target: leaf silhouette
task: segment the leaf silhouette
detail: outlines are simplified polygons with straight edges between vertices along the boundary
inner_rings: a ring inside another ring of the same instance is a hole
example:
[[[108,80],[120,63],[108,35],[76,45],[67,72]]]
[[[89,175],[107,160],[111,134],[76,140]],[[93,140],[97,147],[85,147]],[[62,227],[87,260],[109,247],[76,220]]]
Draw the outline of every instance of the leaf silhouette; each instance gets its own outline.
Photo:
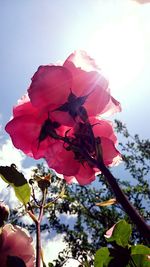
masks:
[[[0,166],[0,176],[2,176],[2,180],[4,177],[5,182],[9,182],[7,183],[12,184],[16,187],[17,187],[21,186],[27,183],[27,181],[22,173],[19,172],[16,167],[15,164],[11,164],[10,168],[9,166]]]

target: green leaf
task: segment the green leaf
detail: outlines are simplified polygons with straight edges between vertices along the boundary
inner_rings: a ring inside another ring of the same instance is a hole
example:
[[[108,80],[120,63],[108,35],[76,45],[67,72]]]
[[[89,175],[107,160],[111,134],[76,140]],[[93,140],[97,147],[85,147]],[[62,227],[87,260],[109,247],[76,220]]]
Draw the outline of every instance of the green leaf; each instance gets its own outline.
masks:
[[[140,245],[133,245],[135,246],[131,246],[131,255],[134,262],[138,267],[150,267],[150,260],[148,260],[148,255],[150,255],[150,248],[146,247],[148,246]]]
[[[14,189],[16,196],[20,202],[21,202],[25,205],[30,201],[30,197],[31,191],[30,186],[28,184],[24,184],[24,185],[18,187],[14,187]]]
[[[142,255],[150,255],[150,248],[146,247],[148,246],[140,245],[133,245],[135,246],[131,246],[131,255],[139,254]]]
[[[94,262],[94,267],[107,267],[112,258],[113,257],[108,256],[110,255],[109,249],[106,247],[104,247],[96,251]]]
[[[126,247],[128,244],[129,238],[130,240],[131,232],[131,225],[130,225],[124,220],[122,220],[117,223],[116,224],[113,230],[112,236],[110,238],[106,238],[108,242],[110,242],[115,241],[119,246]]]
[[[148,255],[140,255],[136,254],[138,255],[132,255],[132,261],[134,262],[135,266],[140,267],[150,267],[150,261],[147,256]]]
[[[29,185],[23,174],[19,172],[18,171],[13,163],[10,167],[6,166],[0,166],[0,177],[7,183],[13,187],[17,198],[18,198],[19,201],[26,205],[30,200],[30,198],[31,190]]]

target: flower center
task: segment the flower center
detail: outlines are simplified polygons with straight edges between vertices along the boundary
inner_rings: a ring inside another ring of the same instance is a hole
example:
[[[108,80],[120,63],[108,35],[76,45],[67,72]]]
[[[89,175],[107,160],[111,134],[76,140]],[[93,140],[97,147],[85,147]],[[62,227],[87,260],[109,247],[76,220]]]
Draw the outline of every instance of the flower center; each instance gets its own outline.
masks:
[[[77,116],[81,116],[80,117],[83,121],[87,120],[87,114],[84,107],[83,108],[83,104],[84,104],[86,100],[89,95],[81,96],[83,97],[78,97],[74,94],[71,92],[68,97],[67,102],[66,102],[58,108],[57,109],[57,110],[65,112],[68,112],[73,119],[74,119],[74,121]]]

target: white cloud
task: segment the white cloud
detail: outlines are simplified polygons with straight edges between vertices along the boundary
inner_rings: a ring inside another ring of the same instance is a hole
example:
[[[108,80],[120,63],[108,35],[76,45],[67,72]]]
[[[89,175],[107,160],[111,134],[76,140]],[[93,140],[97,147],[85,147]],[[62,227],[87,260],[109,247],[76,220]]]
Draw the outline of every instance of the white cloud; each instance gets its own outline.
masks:
[[[17,169],[21,169],[23,160],[25,159],[25,155],[23,155],[23,153],[16,149],[12,144],[11,140],[6,140],[4,144],[2,146],[1,144],[0,151],[0,165],[11,165],[12,163],[17,164],[15,165],[19,168]]]
[[[44,252],[44,258],[46,265],[48,262],[52,262],[55,258],[56,260],[58,256],[58,253],[64,249],[65,247],[65,243],[63,241],[63,235],[59,234],[58,234],[53,238],[51,240],[50,233],[46,232],[44,233],[42,233],[42,245]]]
[[[47,262],[51,262],[56,259],[57,259],[58,255],[59,252],[63,250],[66,246],[63,240],[64,235],[58,234],[53,238],[51,240],[49,232],[48,234],[47,232],[43,233],[42,234],[42,241],[43,239],[42,245],[44,252],[44,260],[47,265],[49,263]],[[78,267],[79,263],[78,261],[71,259],[69,259],[64,265],[64,267]]]
[[[79,262],[75,260],[71,259],[70,259],[65,263],[67,264],[63,266],[66,267],[64,266],[68,267],[78,267],[79,266]]]

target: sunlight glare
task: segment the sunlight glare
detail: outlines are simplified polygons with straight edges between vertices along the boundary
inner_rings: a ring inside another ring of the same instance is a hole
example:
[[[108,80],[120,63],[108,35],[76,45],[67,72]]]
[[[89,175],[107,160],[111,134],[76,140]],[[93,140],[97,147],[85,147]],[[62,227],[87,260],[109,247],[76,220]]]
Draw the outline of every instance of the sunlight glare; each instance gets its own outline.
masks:
[[[126,86],[134,80],[138,76],[144,65],[144,42],[142,36],[142,31],[140,31],[139,22],[134,18],[128,17],[122,21],[118,23],[113,23],[105,25],[100,29],[95,32],[92,37],[88,49],[91,55],[96,59],[96,63],[101,67],[103,72],[109,80],[111,87],[115,93],[115,91],[119,90],[120,86]]]

